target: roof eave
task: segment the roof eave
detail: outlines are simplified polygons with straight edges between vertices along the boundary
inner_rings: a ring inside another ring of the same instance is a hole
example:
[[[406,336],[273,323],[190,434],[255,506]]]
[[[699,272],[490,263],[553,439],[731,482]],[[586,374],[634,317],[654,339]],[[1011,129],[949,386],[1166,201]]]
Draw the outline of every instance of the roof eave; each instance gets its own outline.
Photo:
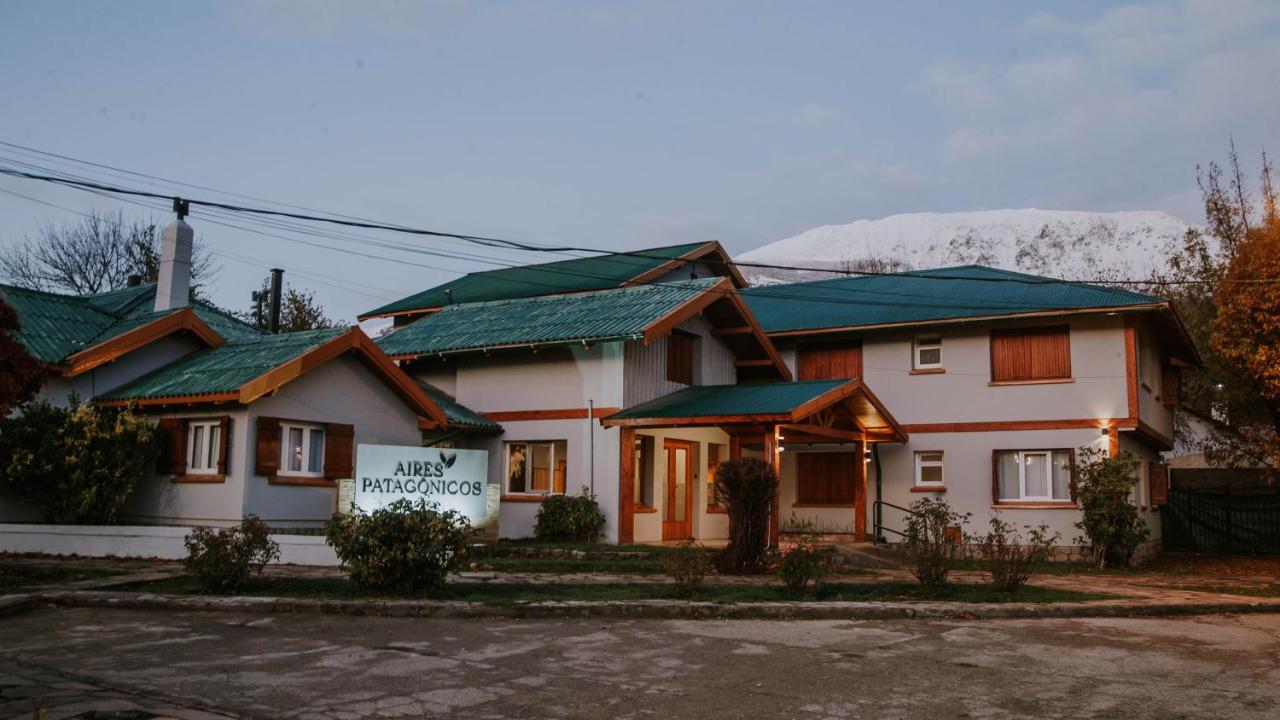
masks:
[[[1145,312],[1155,310],[1167,309],[1168,301],[1132,305],[1069,309],[1054,309],[1030,312],[974,316],[962,316],[925,320],[859,325],[847,325],[818,328],[805,328],[774,331],[766,331],[770,338],[784,338],[866,331],[910,327],[963,324],[1025,318],[1063,316],[1073,316],[1129,312]]]
[[[198,316],[189,305],[175,312],[68,356],[58,368],[65,377],[75,377],[106,363],[113,361],[127,354],[175,333],[185,331],[192,333],[209,347],[218,347],[224,343],[224,338]]]

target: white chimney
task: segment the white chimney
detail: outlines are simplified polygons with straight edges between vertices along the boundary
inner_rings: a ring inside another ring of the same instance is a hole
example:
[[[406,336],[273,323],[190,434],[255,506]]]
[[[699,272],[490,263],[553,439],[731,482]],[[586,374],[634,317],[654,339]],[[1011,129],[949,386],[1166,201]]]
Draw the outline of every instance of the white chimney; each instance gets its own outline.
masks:
[[[187,306],[189,302],[194,233],[192,227],[180,218],[163,229],[161,255],[154,309],[158,311],[170,310]]]

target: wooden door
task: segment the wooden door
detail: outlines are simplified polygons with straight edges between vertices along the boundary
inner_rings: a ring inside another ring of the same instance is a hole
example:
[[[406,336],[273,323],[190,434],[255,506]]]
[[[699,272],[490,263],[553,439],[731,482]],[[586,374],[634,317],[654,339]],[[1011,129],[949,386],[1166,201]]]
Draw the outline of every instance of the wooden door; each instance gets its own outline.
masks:
[[[667,466],[665,494],[665,503],[663,511],[662,540],[679,540],[692,538],[693,500],[693,447],[690,441],[667,439],[664,443]]]

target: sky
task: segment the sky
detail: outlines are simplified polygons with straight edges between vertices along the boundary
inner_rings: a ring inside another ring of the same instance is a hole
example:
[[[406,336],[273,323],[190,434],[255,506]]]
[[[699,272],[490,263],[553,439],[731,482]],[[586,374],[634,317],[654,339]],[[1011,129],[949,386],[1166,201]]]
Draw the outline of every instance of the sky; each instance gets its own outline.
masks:
[[[273,0],[90,2],[5,0],[0,6],[0,140],[212,189],[182,189],[189,197],[230,199],[227,193],[418,227],[542,244],[619,250],[716,239],[736,254],[817,226],[906,212],[1035,207],[1074,210],[1159,210],[1201,223],[1196,166],[1224,158],[1232,138],[1252,174],[1260,151],[1280,146],[1280,1],[1184,0],[1122,4],[1095,2],[528,2]],[[450,241],[363,232],[321,238],[203,214],[197,207],[189,221],[221,267],[211,297],[224,306],[243,309],[269,267],[282,266],[292,285],[312,289],[330,315],[345,319],[468,271],[562,257],[494,251]],[[43,183],[0,177],[0,246],[94,209],[168,220],[169,214]],[[173,195],[174,185],[96,171],[114,183]],[[0,145],[0,166],[43,162]],[[370,239],[437,254],[369,246]]]

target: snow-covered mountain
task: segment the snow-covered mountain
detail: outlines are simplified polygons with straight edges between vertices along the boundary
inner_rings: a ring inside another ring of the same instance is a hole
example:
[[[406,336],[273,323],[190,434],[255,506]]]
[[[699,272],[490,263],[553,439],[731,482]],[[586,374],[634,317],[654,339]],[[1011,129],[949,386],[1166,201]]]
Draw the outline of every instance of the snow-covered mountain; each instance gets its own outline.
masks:
[[[1155,211],[1091,212],[1016,209],[950,213],[914,213],[819,227],[741,254],[738,261],[773,265],[868,270],[909,270],[974,263],[1071,280],[1149,278],[1155,270],[1164,270],[1169,255],[1180,246],[1189,224],[1171,215]],[[740,269],[754,285],[832,276],[828,274],[746,266]]]

